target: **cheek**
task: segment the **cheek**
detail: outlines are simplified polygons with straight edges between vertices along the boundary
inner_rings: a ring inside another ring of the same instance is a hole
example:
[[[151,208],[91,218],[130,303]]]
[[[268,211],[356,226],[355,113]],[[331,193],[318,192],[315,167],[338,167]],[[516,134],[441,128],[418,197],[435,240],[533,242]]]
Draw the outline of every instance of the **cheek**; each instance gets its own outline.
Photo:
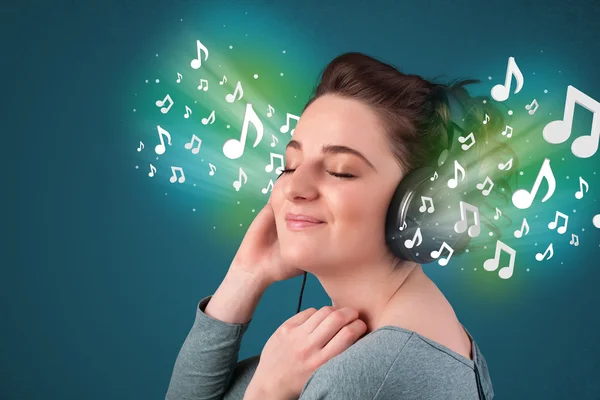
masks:
[[[360,228],[364,232],[365,230],[370,231],[383,230],[385,223],[385,218],[391,197],[386,194],[380,187],[363,187],[337,193],[332,197],[329,204],[332,214],[341,227],[349,228]]]

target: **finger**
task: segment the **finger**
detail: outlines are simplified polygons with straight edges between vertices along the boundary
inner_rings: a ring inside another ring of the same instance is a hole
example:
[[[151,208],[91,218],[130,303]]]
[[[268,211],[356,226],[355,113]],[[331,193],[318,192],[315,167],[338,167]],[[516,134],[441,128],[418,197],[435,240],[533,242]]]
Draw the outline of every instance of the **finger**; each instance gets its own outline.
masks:
[[[323,348],[320,353],[320,356],[323,363],[340,354],[350,347],[353,344],[367,331],[367,327],[364,321],[356,318],[355,320],[341,328],[337,333]]]
[[[324,348],[342,328],[358,318],[358,312],[351,308],[345,307],[332,312],[319,324],[309,336],[309,341],[319,348]]]
[[[315,330],[330,314],[338,309],[337,307],[329,306],[324,306],[316,312],[311,315],[306,321],[302,323],[302,328],[307,334],[312,334]]]
[[[315,313],[317,312],[316,308],[312,307],[311,307],[300,312],[291,317],[282,324],[283,325],[281,326],[286,325],[290,327],[295,327],[301,325]]]

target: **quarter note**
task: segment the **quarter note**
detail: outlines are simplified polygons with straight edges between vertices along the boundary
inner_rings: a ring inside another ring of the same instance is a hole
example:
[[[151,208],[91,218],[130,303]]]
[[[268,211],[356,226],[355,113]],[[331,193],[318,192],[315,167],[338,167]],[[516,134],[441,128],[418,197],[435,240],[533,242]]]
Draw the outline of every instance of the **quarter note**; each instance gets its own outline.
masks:
[[[506,252],[510,256],[508,266],[504,266],[499,270],[498,274],[501,279],[509,279],[513,274],[516,255],[516,251],[509,246],[497,239],[496,245],[495,254],[494,258],[489,259],[484,262],[483,266],[485,270],[490,272],[495,271],[498,267],[500,262],[500,258],[502,251]]]
[[[476,184],[477,189],[481,190],[483,195],[486,196],[488,196],[492,189],[493,189],[494,185],[493,181],[491,180],[489,176],[486,176],[484,182]],[[490,185],[488,189],[484,189],[484,188],[486,184],[488,184]]]
[[[515,206],[520,209],[526,209],[530,207],[536,195],[542,181],[545,178],[548,184],[548,190],[546,194],[542,199],[541,202],[547,201],[553,194],[556,188],[556,181],[550,166],[550,159],[546,158],[545,159],[536,178],[531,192],[524,189],[520,189],[514,192],[512,197],[512,201]]]
[[[243,123],[240,140],[236,139],[230,139],[225,142],[223,148],[223,153],[227,158],[234,159],[241,157],[244,151],[246,142],[249,124],[250,122],[255,127],[257,134],[253,147],[256,147],[260,142],[263,136],[264,126],[256,113],[253,109],[251,103],[247,103]]]
[[[236,100],[236,95],[239,95],[239,99],[238,97],[237,100],[240,100],[242,97],[244,92],[240,81],[238,81],[234,90],[234,94],[227,94],[226,96],[226,100],[228,103],[232,103]]]
[[[510,169],[512,166],[513,158],[510,158],[508,162],[504,164],[499,162],[498,167],[501,170],[510,170]]]
[[[586,188],[585,193],[587,193],[589,189],[589,185],[580,175],[579,179],[580,185],[580,190],[575,193],[575,197],[578,199],[582,199],[584,194],[583,190],[583,186],[587,187]]]
[[[530,111],[527,112],[531,115],[533,115],[536,111],[538,109],[539,105],[536,99],[534,99],[532,103],[525,106],[526,109]]]
[[[434,171],[434,173],[432,177],[431,176],[430,181],[432,181],[436,180],[439,176],[437,172],[438,171]]]
[[[441,266],[446,266],[448,263],[454,251],[455,250],[451,247],[444,241],[441,246],[439,250],[433,250],[429,255],[435,259],[438,259],[438,264]],[[442,253],[445,248],[449,253],[447,257],[445,258],[439,258]]]
[[[234,181],[233,186],[237,192],[238,191],[239,191],[242,185],[243,184],[247,183],[247,176],[241,167],[239,169],[239,176],[238,180]],[[242,179],[244,179],[244,181],[242,184]]]
[[[289,131],[290,125],[290,119],[296,120],[298,122],[300,117],[290,113],[287,113],[286,118],[286,124],[281,127],[280,130],[281,133],[286,133]],[[295,128],[291,130],[290,135],[293,135]]]
[[[495,209],[496,213],[493,218],[496,220],[500,220],[499,219],[502,214],[501,210],[496,207]]]
[[[265,171],[268,172],[272,172],[274,167],[274,159],[278,159],[280,161],[281,165],[282,166],[277,167],[275,171],[278,175],[281,174],[284,167],[284,164],[283,155],[274,153],[270,153],[270,164],[269,164],[265,167]]]
[[[209,167],[210,171],[209,170],[209,175],[212,176],[214,175],[216,170],[216,166],[212,165],[214,164],[209,163]]]
[[[185,181],[185,177],[184,172],[182,167],[179,167],[171,166],[171,169],[173,174],[170,178],[170,182],[173,183],[176,181],[178,181],[180,183],[184,183]],[[178,180],[177,178],[177,172],[179,172],[182,174],[181,175]]]
[[[227,78],[224,74],[223,79],[218,83],[221,85],[223,85],[226,81],[227,83]]]
[[[565,142],[570,136],[572,132],[572,128],[575,104],[579,104],[593,113],[593,117],[591,130],[591,134],[579,137],[573,141],[571,148],[572,152],[576,157],[583,158],[588,158],[594,155],[598,149],[600,137],[600,103],[569,84],[567,92],[565,103],[564,115],[562,120],[556,120],[549,123],[543,128],[543,136],[546,141],[551,144],[559,144]]]
[[[144,145],[142,141],[140,141],[140,145],[137,149],[138,152],[142,152],[141,151],[144,147]]]
[[[200,79],[200,83],[198,87],[197,88],[198,90],[202,90],[207,91],[208,89],[208,81],[205,79]]]
[[[206,61],[209,55],[209,52],[207,48],[198,40],[196,41],[197,47],[197,58],[192,60],[190,64],[193,69],[197,69],[201,67],[202,52],[203,53],[205,54],[204,61]]]
[[[209,124],[213,124],[215,121],[215,112],[213,109],[212,111],[208,118],[202,118],[201,122],[205,125]]]
[[[407,223],[408,222],[404,221],[402,226],[400,227],[399,228],[400,232],[401,231],[407,228]]]
[[[404,243],[405,247],[410,249],[414,247],[418,247],[422,242],[422,234],[420,228],[421,227],[418,227],[412,239],[406,239]],[[415,242],[419,242],[416,244],[415,246]]]
[[[186,104],[185,108],[186,112],[184,116],[184,118],[188,119],[191,114],[192,114],[192,111]]]
[[[148,175],[150,176],[148,177],[153,177],[155,174],[157,170],[156,171],[156,167],[154,167],[151,163],[150,165],[150,171]]]
[[[275,147],[278,142],[278,140],[276,136],[272,134],[272,140],[271,147]]]
[[[434,210],[434,206],[433,201],[431,197],[423,196],[421,196],[422,202],[422,206],[420,206],[419,210],[421,213],[425,212],[426,209],[428,213],[433,213],[435,209]],[[429,208],[427,208],[426,204],[427,200],[430,204]]]
[[[475,144],[475,138],[473,132],[470,133],[470,134],[465,137],[461,136],[458,137],[458,139],[460,143],[464,143],[468,140],[470,140],[470,143],[468,144],[462,144],[461,147],[465,152],[467,150]]]
[[[451,188],[456,188],[458,185],[458,173],[460,170],[461,174],[461,180],[462,182],[465,178],[465,171],[464,169],[457,160],[454,160],[454,178],[450,178],[447,183],[448,187]]]
[[[564,225],[559,227],[558,227],[557,231],[559,234],[563,234],[566,232],[568,223],[568,216],[558,211],[556,211],[555,218],[556,219],[548,224],[548,228],[552,230],[556,229],[558,225],[558,221],[559,217],[563,218],[564,220]]]
[[[500,84],[495,85],[491,90],[491,95],[493,99],[499,102],[504,101],[508,99],[511,87],[512,76],[514,76],[516,80],[516,86],[514,94],[520,93],[519,92],[522,88],[524,83],[524,79],[523,75],[515,61],[514,57],[509,57],[508,62],[506,73],[505,81],[504,85]]]
[[[166,149],[164,139],[166,136],[168,143],[167,143],[170,147],[171,145],[171,137],[170,133],[162,128],[158,125],[157,124],[158,135],[159,133],[159,138],[161,143],[156,146],[155,149],[156,154],[161,155],[165,153]]]
[[[173,105],[174,103],[169,94],[167,94],[163,100],[159,100],[155,103],[157,107],[161,107],[161,113],[165,114],[168,113],[168,112]],[[164,106],[166,102],[168,102],[170,103],[168,107],[164,107]]]
[[[579,239],[577,235],[573,234],[572,233],[571,241],[569,242],[570,244],[575,246],[579,246]]]
[[[177,78],[176,82],[179,83],[181,82],[182,76],[181,74],[177,72],[177,74],[178,78]]]
[[[516,230],[514,231],[514,235],[516,238],[520,238],[529,233],[529,229],[530,229],[528,224],[526,218],[523,218],[522,225],[520,229],[521,230]],[[524,230],[526,230],[525,234],[524,231]]]
[[[194,134],[193,133],[192,138],[190,143],[186,143],[184,147],[189,150],[191,149],[191,151],[193,154],[197,154],[199,153],[202,142],[202,140]],[[195,141],[197,142],[197,147],[192,149],[193,146]]]
[[[506,125],[505,129],[501,132],[502,135],[508,137],[506,138],[511,138],[513,133],[513,129],[511,126],[507,125]]]
[[[271,105],[268,105],[267,117],[271,118],[275,110],[274,109]]]
[[[484,119],[483,124],[487,124],[490,120],[490,116],[487,114],[485,114],[485,118]]]
[[[461,219],[455,223],[454,228],[455,232],[461,233],[467,230],[468,235],[472,238],[477,237],[480,233],[480,216],[479,211],[477,207],[465,202],[461,201],[459,203],[460,209],[460,213]],[[473,213],[474,224],[467,229],[468,224],[466,211],[469,211]]]
[[[262,188],[261,191],[264,195],[265,194],[270,191],[272,191],[274,184],[272,180],[273,179],[270,179],[267,187],[266,188]]]
[[[553,244],[551,242],[550,244],[544,253],[538,253],[534,256],[537,261],[541,261],[545,259],[547,254],[549,253],[549,255],[547,259],[548,260],[552,258],[554,254],[553,248]]]

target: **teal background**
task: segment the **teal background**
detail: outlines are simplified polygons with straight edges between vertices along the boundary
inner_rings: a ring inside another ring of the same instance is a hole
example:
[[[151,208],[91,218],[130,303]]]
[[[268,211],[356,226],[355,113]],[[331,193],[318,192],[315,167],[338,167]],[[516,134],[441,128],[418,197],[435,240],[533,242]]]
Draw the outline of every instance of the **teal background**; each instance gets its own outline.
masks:
[[[526,79],[523,90],[505,102],[514,110],[514,141],[521,160],[518,188],[530,189],[543,159],[550,157],[558,190],[545,204],[536,201],[528,211],[504,206],[513,223],[503,227],[503,239],[518,251],[514,276],[504,281],[481,267],[483,260],[493,256],[495,240],[452,260],[446,268],[432,263],[424,268],[451,302],[461,321],[474,336],[488,362],[497,399],[591,399],[600,398],[597,292],[600,234],[590,221],[600,210],[598,203],[598,154],[588,159],[576,159],[569,150],[572,139],[590,130],[591,113],[578,106],[572,138],[561,145],[550,145],[541,138],[541,126],[562,115],[567,84],[600,100],[598,2],[587,1],[420,2],[360,1],[176,1],[166,2],[126,0],[90,3],[25,1],[2,7],[3,145],[5,216],[0,292],[3,308],[0,354],[0,399],[137,399],[164,398],[177,353],[192,324],[198,300],[216,291],[254,214],[267,199],[260,191],[274,175],[263,172],[270,152],[283,149],[289,136],[279,132],[286,111],[299,115],[324,65],[343,51],[360,51],[394,64],[404,72],[425,76],[470,77],[482,79],[471,91],[485,96],[496,83],[503,83],[508,57],[514,56]],[[241,345],[240,360],[257,354],[277,327],[296,312],[301,277],[270,286],[262,299]],[[239,136],[245,101],[251,101],[265,124],[265,139],[238,160],[227,160],[220,151],[225,140]],[[302,308],[330,304],[316,279],[309,274]],[[153,152],[158,124],[173,133],[173,145],[157,160]],[[557,209],[571,216],[565,236],[546,228]],[[211,52],[198,71],[190,68],[198,38]],[[187,171],[185,184],[169,183],[170,165],[180,165]],[[249,184],[236,193],[231,185],[240,166],[248,172]],[[194,132],[204,140],[199,155],[193,155],[183,147]],[[169,92],[177,104],[163,116],[154,103]],[[229,106],[224,99],[241,79],[245,98]],[[553,241],[555,253],[553,259],[538,263],[533,256]],[[531,233],[518,242],[512,235],[526,216]],[[591,186],[581,201],[573,198],[581,175]],[[213,85],[204,93],[195,88],[205,72]],[[206,127],[199,121],[216,108],[218,121]],[[532,117],[523,108],[535,97],[541,105]],[[540,127],[519,138],[518,130],[536,122]],[[581,246],[569,246],[570,233],[579,234]],[[149,162],[158,167],[157,177],[147,177]],[[271,120],[265,117],[267,102],[277,110]],[[190,119],[183,119],[185,103],[194,110]],[[215,176],[208,176],[208,161],[218,166]],[[272,133],[281,140],[274,149],[269,146]],[[229,77],[226,85],[217,85],[224,73]],[[179,86],[175,81],[179,71],[185,77]],[[143,152],[136,152],[140,140],[146,144]]]

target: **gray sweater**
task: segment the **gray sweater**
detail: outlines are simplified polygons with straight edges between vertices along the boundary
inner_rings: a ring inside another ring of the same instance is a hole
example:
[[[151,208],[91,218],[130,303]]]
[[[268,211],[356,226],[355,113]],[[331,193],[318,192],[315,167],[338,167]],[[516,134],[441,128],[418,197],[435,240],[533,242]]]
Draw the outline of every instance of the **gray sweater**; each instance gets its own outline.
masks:
[[[486,362],[477,345],[467,330],[472,343],[472,361],[440,344],[409,330],[392,326],[384,326],[364,336],[343,352],[316,369],[304,386],[299,400],[336,399],[344,400],[433,399],[476,399],[493,400],[493,390]],[[172,400],[242,399],[258,364],[260,355],[237,362],[242,338],[252,320],[242,324],[233,324],[214,319],[203,312],[212,295],[201,300],[198,305],[194,323],[177,357],[166,398]]]

